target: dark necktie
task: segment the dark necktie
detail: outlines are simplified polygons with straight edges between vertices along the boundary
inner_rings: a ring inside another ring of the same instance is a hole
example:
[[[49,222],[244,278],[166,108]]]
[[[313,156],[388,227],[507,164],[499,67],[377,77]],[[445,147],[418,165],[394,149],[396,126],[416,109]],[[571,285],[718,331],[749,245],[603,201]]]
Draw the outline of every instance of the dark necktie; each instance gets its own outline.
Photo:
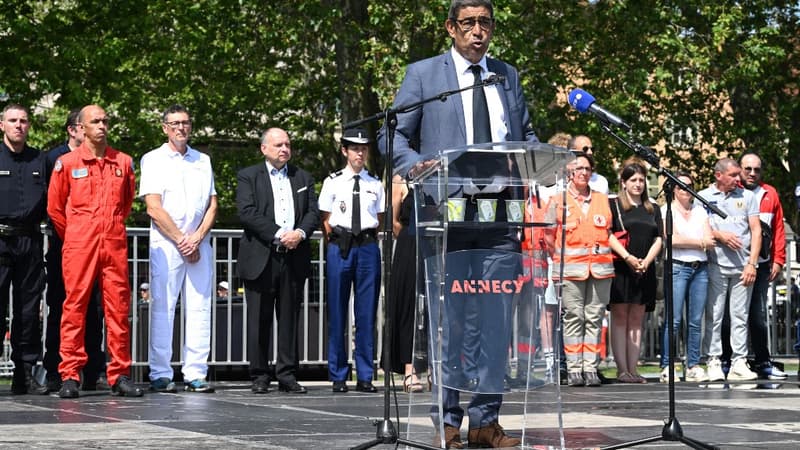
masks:
[[[354,179],[352,198],[352,219],[351,232],[355,235],[360,234],[361,230],[361,218],[360,195],[360,186],[359,182],[360,176],[355,174]]]
[[[482,86],[473,89],[473,143],[478,144],[492,142],[490,122],[488,107],[484,89]],[[474,85],[482,84],[481,75],[481,65],[472,65],[470,68],[474,75]]]

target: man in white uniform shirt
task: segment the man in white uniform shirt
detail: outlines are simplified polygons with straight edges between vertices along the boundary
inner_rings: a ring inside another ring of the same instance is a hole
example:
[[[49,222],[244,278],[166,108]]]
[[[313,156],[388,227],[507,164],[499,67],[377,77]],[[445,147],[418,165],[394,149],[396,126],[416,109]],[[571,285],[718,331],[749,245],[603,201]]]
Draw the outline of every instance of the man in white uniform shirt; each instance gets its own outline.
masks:
[[[377,231],[382,223],[385,204],[383,184],[364,169],[370,147],[370,141],[364,129],[346,129],[341,140],[341,151],[348,163],[343,170],[334,173],[325,179],[320,193],[319,204],[324,233],[327,241],[326,277],[328,288],[328,346],[329,376],[333,384],[333,392],[340,393],[347,392],[346,377],[348,370],[347,350],[347,324],[351,284],[354,289],[355,339],[355,358],[357,378],[356,390],[362,392],[377,392],[372,382],[373,368],[375,320],[380,284],[380,251],[377,241]]]
[[[162,128],[168,139],[162,146],[145,154],[141,160],[140,196],[144,198],[151,221],[150,236],[150,326],[149,357],[151,390],[162,392],[176,392],[171,363],[174,318],[178,296],[183,299],[183,313],[186,323],[185,343],[182,350],[184,389],[190,392],[214,392],[213,388],[206,380],[210,347],[211,311],[214,282],[212,277],[214,260],[209,233],[214,223],[217,209],[217,199],[210,157],[188,146],[192,125],[188,111],[182,105],[172,105],[162,115]]]

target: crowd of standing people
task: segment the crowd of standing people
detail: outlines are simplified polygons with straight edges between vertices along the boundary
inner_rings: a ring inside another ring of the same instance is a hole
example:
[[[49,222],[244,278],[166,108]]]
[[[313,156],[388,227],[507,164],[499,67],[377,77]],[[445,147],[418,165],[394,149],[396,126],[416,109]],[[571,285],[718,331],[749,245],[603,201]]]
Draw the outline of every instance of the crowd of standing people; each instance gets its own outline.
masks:
[[[139,397],[145,392],[131,380],[130,323],[131,294],[125,222],[137,197],[144,201],[150,222],[149,282],[141,285],[150,309],[149,390],[156,392],[177,392],[172,361],[173,326],[179,299],[187,326],[181,353],[184,392],[213,393],[207,372],[215,290],[227,296],[228,282],[215,284],[210,232],[217,216],[217,195],[210,157],[189,146],[193,122],[188,109],[176,104],[163,111],[160,125],[167,141],[142,157],[138,194],[132,157],[108,145],[109,117],[100,105],[88,105],[67,115],[65,144],[44,154],[28,146],[29,112],[21,105],[8,105],[1,118],[0,185],[5,197],[0,212],[0,315],[5,317],[9,288],[13,287],[12,356],[15,367],[11,389],[14,394],[56,393],[63,398],[77,398],[81,391],[107,388],[116,396]],[[393,328],[388,340],[393,357],[385,368],[403,374],[406,392],[423,392],[429,362],[414,359],[429,337],[419,333],[419,316],[413,205],[414,193],[407,181],[433,166],[439,150],[474,144],[509,141],[537,142],[516,68],[486,55],[495,27],[492,4],[487,0],[454,0],[445,27],[454,45],[445,53],[410,65],[394,102],[402,106],[444,92],[478,86],[492,74],[501,74],[503,82],[466,90],[449,102],[434,102],[398,116],[394,143],[392,217],[385,218],[385,184],[365,167],[374,141],[363,128],[344,129],[339,148],[345,166],[324,180],[318,197],[312,175],[293,164],[290,132],[274,126],[259,138],[263,161],[237,172],[236,206],[243,230],[237,264],[247,303],[247,351],[252,394],[267,394],[273,380],[285,394],[304,394],[309,391],[298,382],[298,322],[305,282],[311,274],[311,235],[320,228],[325,239],[328,373],[333,394],[348,393],[348,317],[353,294],[355,391],[374,393],[375,324],[381,281],[381,257],[377,236],[387,218],[398,243],[387,305]],[[638,371],[644,316],[655,308],[658,279],[656,267],[665,243],[665,213],[648,194],[646,163],[634,158],[623,162],[615,184],[596,172],[592,139],[578,134],[566,144],[574,152],[563,185],[553,187],[539,214],[555,228],[535,238],[514,226],[480,225],[476,199],[497,200],[498,222],[504,222],[505,203],[517,200],[518,193],[491,181],[494,174],[467,158],[460,167],[467,182],[454,194],[466,200],[464,226],[449,236],[448,252],[469,255],[453,271],[462,279],[488,277],[514,269],[514,260],[498,257],[489,268],[484,256],[527,251],[548,252],[552,283],[560,285],[560,297],[526,327],[529,339],[538,326],[547,331],[541,338],[551,383],[559,354],[564,356],[567,385],[599,387],[603,321],[610,310],[610,340],[620,383],[646,383]],[[761,180],[762,160],[753,152],[736,159],[721,158],[714,167],[715,182],[698,194],[727,214],[726,220],[712,214],[679,185],[673,188],[672,323],[663,325],[661,381],[669,380],[669,355],[676,352],[668,330],[679,331],[685,310],[688,331],[685,381],[785,379],[786,374],[772,363],[767,344],[766,289],[786,264],[783,212],[775,189]],[[448,448],[463,448],[460,427],[467,416],[469,446],[513,447],[521,441],[505,432],[498,422],[516,298],[503,293],[491,304],[470,298],[453,303],[443,324],[444,387],[430,416],[439,431],[436,442]],[[48,311],[44,358],[47,382],[40,386],[33,374],[42,352],[38,310],[46,282]],[[563,335],[555,336],[553,322],[563,313]],[[277,322],[277,354],[271,355],[274,318]],[[693,188],[692,175],[678,171],[679,180]],[[471,392],[466,411],[460,404],[460,392]],[[40,224],[47,222],[46,272],[44,242]],[[448,381],[464,376],[465,389]]]

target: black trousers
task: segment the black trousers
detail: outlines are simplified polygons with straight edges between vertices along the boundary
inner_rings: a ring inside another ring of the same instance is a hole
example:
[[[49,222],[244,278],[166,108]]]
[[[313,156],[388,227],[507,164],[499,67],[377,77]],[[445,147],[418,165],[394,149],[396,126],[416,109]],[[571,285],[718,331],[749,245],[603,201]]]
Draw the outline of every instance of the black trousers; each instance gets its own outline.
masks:
[[[40,306],[45,277],[43,259],[43,235],[33,232],[30,236],[0,236],[0,297],[0,339],[4,338],[7,328],[6,316],[9,303],[9,289],[13,287],[13,320],[11,324],[11,344],[12,348],[11,359],[18,367],[22,367],[23,363],[35,364],[41,356],[41,331]]]
[[[247,351],[250,364],[250,377],[254,379],[267,375],[271,345],[273,313],[277,320],[278,331],[277,354],[275,368],[275,377],[281,383],[287,384],[295,382],[298,365],[298,324],[304,279],[296,279],[291,270],[289,262],[292,254],[273,252],[263,272],[254,280],[244,280],[247,306]]]
[[[47,285],[46,302],[48,307],[47,326],[45,338],[45,354],[43,360],[43,365],[49,376],[58,373],[58,366],[61,361],[60,354],[60,334],[63,303],[66,297],[62,271],[62,262],[61,253],[62,245],[60,239],[55,235],[50,237],[48,251],[46,256],[47,278]],[[100,287],[95,283],[87,310],[85,337],[85,347],[88,357],[88,362],[83,369],[84,379],[95,380],[106,371],[106,356],[102,347],[103,335],[103,311]]]

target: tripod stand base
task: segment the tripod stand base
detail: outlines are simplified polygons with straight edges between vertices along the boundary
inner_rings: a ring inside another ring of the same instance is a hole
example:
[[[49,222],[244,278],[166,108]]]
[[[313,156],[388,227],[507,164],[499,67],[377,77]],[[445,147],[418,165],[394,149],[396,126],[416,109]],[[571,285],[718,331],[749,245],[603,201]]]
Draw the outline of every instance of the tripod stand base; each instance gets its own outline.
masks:
[[[436,447],[421,443],[399,438],[397,431],[392,421],[388,419],[374,422],[378,428],[375,439],[350,448],[350,450],[364,450],[383,444],[392,444],[405,445],[416,448],[430,450],[437,450],[441,447]]]
[[[372,440],[351,448],[351,450],[364,450],[382,444],[392,444],[398,442],[398,436],[397,431],[392,421],[388,419],[385,419],[379,422],[377,420],[375,423],[378,427],[376,438]]]
[[[711,450],[720,450],[716,446],[698,441],[683,435],[683,430],[677,418],[671,416],[665,423],[660,436],[655,436],[606,447],[603,447],[603,450],[619,449],[631,447],[657,441],[678,441],[694,449]]]

